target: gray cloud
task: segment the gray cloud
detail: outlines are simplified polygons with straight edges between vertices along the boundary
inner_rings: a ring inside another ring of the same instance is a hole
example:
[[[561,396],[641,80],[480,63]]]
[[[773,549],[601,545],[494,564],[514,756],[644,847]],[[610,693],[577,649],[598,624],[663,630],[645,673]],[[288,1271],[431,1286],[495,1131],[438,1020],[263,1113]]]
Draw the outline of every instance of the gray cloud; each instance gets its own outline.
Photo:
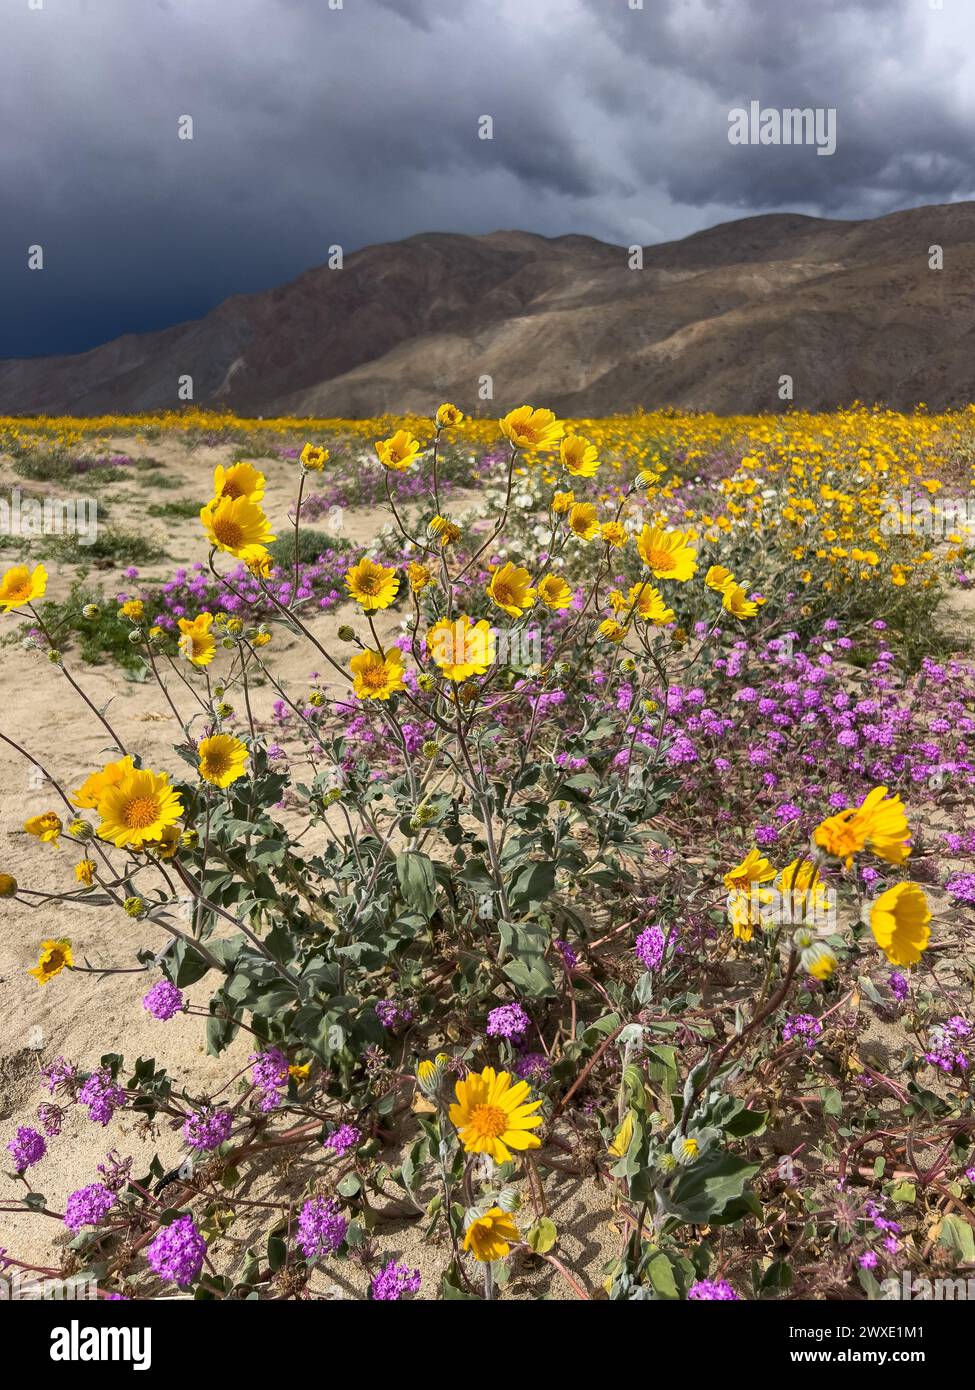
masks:
[[[122,331],[161,326],[203,312],[231,293],[267,288],[323,261],[333,242],[349,249],[430,229],[476,232],[516,226],[549,234],[583,232],[626,243],[679,236],[728,217],[787,208],[841,217],[876,215],[898,207],[971,196],[975,187],[972,127],[975,16],[966,0],[945,0],[941,11],[922,0],[820,0],[812,7],[772,0],[646,0],[642,12],[623,0],[345,0],[340,11],[319,0],[45,0],[38,12],[21,0],[0,0],[5,43],[0,59],[0,179],[6,193],[0,231],[0,356],[84,348]],[[829,159],[806,147],[734,147],[728,141],[728,109],[754,99],[766,106],[829,106],[837,109],[838,147]],[[45,248],[45,271],[26,271],[27,246]],[[177,140],[177,119],[186,113],[194,119],[194,141]],[[476,138],[481,115],[493,116],[494,140]]]

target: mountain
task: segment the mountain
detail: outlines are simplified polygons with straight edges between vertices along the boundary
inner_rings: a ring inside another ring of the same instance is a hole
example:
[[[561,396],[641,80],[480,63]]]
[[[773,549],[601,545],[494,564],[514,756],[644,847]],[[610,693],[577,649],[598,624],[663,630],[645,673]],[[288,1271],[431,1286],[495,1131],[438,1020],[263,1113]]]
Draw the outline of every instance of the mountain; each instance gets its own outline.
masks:
[[[643,250],[643,269],[629,269],[627,249],[577,235],[548,238],[513,230],[475,236],[430,233],[349,254],[342,269],[319,267],[272,291],[231,297],[203,318],[158,332],[126,336],[79,355],[0,361],[0,413],[93,414],[175,408],[179,377],[193,376],[195,403],[255,415],[370,416],[388,411],[429,413],[444,398],[471,412],[493,413],[527,401],[580,417],[660,405],[731,412],[781,409],[779,377],[791,375],[797,408],[828,409],[857,400],[907,407],[923,401],[933,408],[970,402],[975,392],[975,202],[907,210],[870,221],[835,221],[790,214],[750,217]],[[944,248],[944,270],[929,269],[929,247]],[[479,379],[493,379],[493,400],[478,402]]]

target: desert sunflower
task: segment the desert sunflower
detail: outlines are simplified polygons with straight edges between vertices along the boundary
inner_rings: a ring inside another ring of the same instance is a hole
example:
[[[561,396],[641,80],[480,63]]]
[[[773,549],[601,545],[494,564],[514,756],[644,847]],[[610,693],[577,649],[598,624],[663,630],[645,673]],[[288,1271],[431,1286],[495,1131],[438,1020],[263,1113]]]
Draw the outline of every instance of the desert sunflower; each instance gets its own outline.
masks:
[[[563,466],[570,475],[582,477],[593,477],[600,465],[597,449],[589,440],[577,435],[569,435],[562,439],[560,446],[560,458]]]
[[[407,576],[411,592],[418,594],[431,584],[432,576],[428,568],[421,563],[414,561],[407,566]]]
[[[736,582],[731,571],[720,565],[711,565],[705,577],[705,584],[711,589],[721,593],[727,584]]]
[[[301,452],[300,461],[305,470],[319,472],[323,471],[326,463],[330,457],[330,451],[325,447],[313,445],[309,443],[304,446]]]
[[[513,1084],[510,1072],[498,1072],[487,1066],[480,1074],[471,1073],[457,1081],[455,1087],[456,1103],[450,1106],[449,1114],[467,1153],[486,1153],[500,1164],[512,1158],[511,1149],[520,1150],[539,1148],[542,1141],[530,1131],[542,1123],[542,1117],[534,1113],[541,1104],[541,1100],[525,1101],[530,1094],[529,1084],[523,1080]]]
[[[570,509],[568,519],[569,530],[579,538],[588,541],[593,539],[599,532],[598,514],[595,505],[591,503],[574,503]]]
[[[909,837],[910,832],[900,795],[888,796],[886,786],[872,788],[858,808],[848,808],[824,820],[813,832],[813,842],[831,856],[840,859],[849,867],[855,855],[868,847],[880,858],[891,864],[901,865],[910,853]]]
[[[28,819],[24,825],[24,830],[44,842],[49,842],[56,845],[63,828],[63,824],[56,812],[50,811]]]
[[[83,859],[76,864],[74,869],[76,880],[87,888],[92,886],[97,866],[95,861],[88,859]]]
[[[513,618],[520,617],[526,608],[534,602],[535,591],[531,586],[531,577],[527,569],[517,567],[509,561],[495,571],[486,588],[486,592],[496,606]]]
[[[404,689],[404,667],[402,653],[396,648],[390,648],[385,654],[371,649],[367,649],[353,656],[350,661],[354,693],[361,699],[387,700],[394,694]]]
[[[376,442],[375,447],[377,455],[383,466],[394,471],[404,471],[412,465],[420,449],[420,442],[406,430],[402,429],[394,433],[390,438]]]
[[[38,564],[32,571],[25,565],[19,565],[7,570],[0,581],[0,608],[7,612],[25,605],[43,596],[46,590],[47,573],[43,565]]]
[[[41,942],[38,964],[27,972],[43,985],[58,974],[65,968],[72,968],[73,960],[70,940],[62,938],[45,940]]]
[[[931,914],[926,897],[920,886],[912,882],[900,882],[879,896],[871,907],[870,924],[874,939],[894,966],[910,966],[916,964],[929,943]]]
[[[466,1230],[464,1238],[464,1250],[472,1253],[479,1262],[488,1263],[504,1258],[509,1254],[511,1245],[520,1240],[520,1233],[511,1214],[495,1206],[473,1220]]]
[[[460,615],[452,621],[442,618],[430,628],[427,635],[427,645],[433,659],[449,681],[462,682],[475,675],[483,674],[495,660],[494,635],[485,619],[473,624],[467,615]]]
[[[572,605],[572,590],[565,580],[553,574],[549,574],[542,579],[538,586],[538,597],[546,606],[554,611],[564,610]]]
[[[752,848],[741,863],[724,875],[724,885],[729,892],[742,891],[748,892],[753,884],[766,883],[775,878],[776,872],[773,866],[758,850]]]
[[[366,612],[388,608],[396,597],[400,586],[400,581],[394,568],[383,566],[365,557],[348,571],[345,577],[345,583],[351,597],[360,604]]]
[[[216,466],[214,473],[214,499],[245,497],[256,503],[260,502],[264,495],[266,478],[249,462],[239,462],[226,469],[222,466]]]
[[[537,450],[550,450],[555,448],[564,434],[564,424],[556,419],[554,413],[546,409],[535,409],[527,404],[510,412],[500,420],[500,428],[505,437],[517,448]]]
[[[217,734],[203,739],[198,746],[198,769],[201,777],[210,784],[222,788],[228,787],[231,783],[247,774],[247,764],[250,756],[246,745],[240,740],[228,734]]]
[[[200,518],[211,544],[216,548],[248,563],[265,553],[267,544],[276,538],[269,530],[269,522],[260,505],[247,496],[215,498],[200,510]]]
[[[74,792],[70,799],[74,806],[84,809],[92,809],[97,808],[102,797],[109,788],[118,784],[123,777],[134,770],[132,755],[127,755],[122,759],[105,765],[101,771],[91,773],[85,780],[81,787]]]
[[[651,527],[645,524],[637,540],[637,548],[641,558],[655,577],[685,582],[693,577],[696,572],[696,550],[691,543],[693,539],[692,532],[668,531],[658,526]]]
[[[149,769],[132,769],[124,774],[119,782],[107,788],[98,803],[97,808],[102,820],[97,832],[100,838],[113,843],[119,848],[141,849],[146,845],[160,841],[167,826],[174,824],[182,814],[183,808],[178,795],[170,786],[167,773],[158,774]]]
[[[464,414],[458,407],[449,403],[443,403],[436,412],[436,425],[438,430],[459,425],[464,419]]]
[[[758,603],[748,599],[747,593],[743,587],[733,582],[728,582],[722,590],[722,605],[724,609],[739,619],[754,617],[758,611]]]
[[[676,616],[673,610],[668,607],[657,589],[651,585],[644,583],[632,585],[625,596],[619,591],[615,590],[610,593],[610,602],[616,612],[634,612],[644,620],[659,625],[668,625],[674,622]]]
[[[179,619],[179,629],[182,634],[178,643],[179,652],[196,667],[204,667],[212,661],[216,648],[216,640],[211,631],[214,616],[208,612],[203,612],[191,620],[184,618]]]

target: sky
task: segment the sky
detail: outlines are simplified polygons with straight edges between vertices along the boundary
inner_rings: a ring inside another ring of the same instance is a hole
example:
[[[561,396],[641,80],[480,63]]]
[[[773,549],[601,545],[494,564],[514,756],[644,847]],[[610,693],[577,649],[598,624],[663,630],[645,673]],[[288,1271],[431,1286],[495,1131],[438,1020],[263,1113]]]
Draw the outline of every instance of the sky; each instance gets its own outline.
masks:
[[[740,217],[782,210],[849,219],[975,196],[975,0],[642,0],[524,0],[0,0],[0,358],[81,351],[124,333],[156,329],[202,315],[228,296],[271,288],[326,260],[331,245],[350,250],[424,231],[483,232],[513,227],[547,235],[582,233],[625,245],[655,243]],[[824,157],[811,145],[734,145],[729,140],[729,112],[759,106],[836,110],[836,150]],[[29,247],[42,247],[43,269],[28,269]],[[178,137],[185,116],[192,117],[192,140]],[[493,122],[493,139],[479,139],[485,115]]]

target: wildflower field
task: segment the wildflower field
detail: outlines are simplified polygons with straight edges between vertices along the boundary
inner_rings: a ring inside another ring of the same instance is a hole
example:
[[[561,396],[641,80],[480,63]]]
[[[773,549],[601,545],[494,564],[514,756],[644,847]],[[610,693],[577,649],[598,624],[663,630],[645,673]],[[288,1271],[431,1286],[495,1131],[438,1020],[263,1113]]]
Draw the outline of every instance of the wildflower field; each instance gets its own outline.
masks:
[[[663,412],[568,422],[531,405],[475,420],[447,403],[428,419],[251,420],[195,411],[162,416],[0,420],[0,480],[8,524],[1,534],[0,1121],[0,1263],[7,1278],[91,1280],[103,1299],[797,1300],[898,1298],[904,1281],[975,1278],[975,1123],[969,1075],[975,1052],[975,667],[971,647],[975,408],[946,415],[868,410],[737,418]]]

